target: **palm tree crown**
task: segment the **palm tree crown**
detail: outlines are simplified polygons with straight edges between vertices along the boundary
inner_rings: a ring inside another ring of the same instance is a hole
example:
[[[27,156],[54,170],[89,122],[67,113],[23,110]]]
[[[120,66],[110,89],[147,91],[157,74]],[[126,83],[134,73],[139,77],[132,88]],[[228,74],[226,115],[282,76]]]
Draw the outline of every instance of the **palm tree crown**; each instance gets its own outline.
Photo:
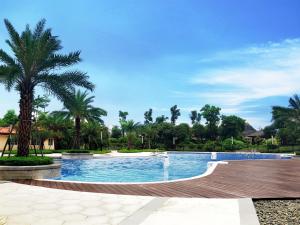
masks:
[[[289,106],[287,107],[277,106],[273,106],[272,111],[273,119],[277,125],[281,126],[285,123],[293,123],[300,124],[300,99],[298,95],[295,95],[289,99]]]
[[[79,90],[76,92],[74,92],[72,98],[70,98],[64,101],[64,109],[66,110],[58,111],[54,111],[53,114],[56,115],[69,119],[74,119],[75,123],[76,135],[74,139],[74,147],[78,149],[80,146],[80,129],[81,129],[80,125],[81,121],[97,122],[102,123],[103,123],[102,116],[106,116],[107,112],[100,108],[94,107],[90,104],[93,103],[94,99],[95,96],[88,96],[88,92],[86,91],[83,92]]]
[[[61,42],[57,36],[53,36],[50,29],[45,29],[45,19],[39,21],[33,31],[27,24],[25,31],[20,34],[16,31],[12,24],[6,19],[4,21],[9,34],[9,38],[6,42],[12,50],[14,58],[0,48],[0,62],[3,62],[0,66],[0,83],[4,84],[7,90],[14,88],[19,92],[20,96],[19,108],[20,106],[18,145],[18,155],[24,156],[28,155],[31,129],[32,105],[35,89],[38,85],[51,94],[62,100],[70,97],[77,86],[83,87],[93,91],[94,85],[88,81],[88,77],[85,73],[75,70],[59,72],[59,69],[69,67],[80,62],[80,52],[78,51],[67,54],[59,54],[58,51],[62,49]]]

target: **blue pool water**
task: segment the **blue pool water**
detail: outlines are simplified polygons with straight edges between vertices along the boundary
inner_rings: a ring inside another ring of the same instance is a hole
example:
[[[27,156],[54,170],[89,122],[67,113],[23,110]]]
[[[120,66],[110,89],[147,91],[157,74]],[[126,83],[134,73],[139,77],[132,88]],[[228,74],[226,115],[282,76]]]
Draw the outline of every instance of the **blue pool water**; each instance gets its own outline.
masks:
[[[168,157],[164,156],[134,157],[120,157],[98,158],[86,160],[75,160],[71,159],[61,160],[62,166],[61,177],[55,179],[60,180],[83,181],[88,182],[147,182],[171,180],[193,177],[203,174],[207,169],[207,164],[209,161],[232,160],[274,159],[280,159],[280,155],[272,154],[256,154],[234,153],[217,153],[216,159],[212,159],[212,155],[209,153],[168,153]]]

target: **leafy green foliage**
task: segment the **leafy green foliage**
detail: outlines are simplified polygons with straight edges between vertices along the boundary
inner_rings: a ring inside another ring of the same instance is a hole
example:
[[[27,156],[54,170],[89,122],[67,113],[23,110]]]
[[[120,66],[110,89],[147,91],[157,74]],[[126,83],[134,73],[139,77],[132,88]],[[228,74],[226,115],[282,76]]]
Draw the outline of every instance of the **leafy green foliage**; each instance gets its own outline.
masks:
[[[18,120],[18,116],[16,114],[14,110],[8,110],[1,120],[0,121],[0,126],[8,126],[16,124]]]
[[[174,136],[177,137],[177,142],[189,142],[189,141],[191,134],[190,128],[188,124],[182,123],[176,126],[175,127],[174,132]]]
[[[107,115],[107,112],[103,109],[95,107],[91,105],[94,101],[95,96],[88,96],[88,92],[86,91],[83,92],[79,90],[77,90],[77,91],[73,93],[72,97],[68,99],[65,99],[64,104],[64,111],[54,111],[52,114],[60,116],[66,118],[73,118],[71,119],[79,118],[83,120],[94,122],[104,123],[101,117]]]
[[[74,148],[78,149],[80,148],[81,130],[81,122],[84,121],[92,122],[96,123],[97,122],[102,124],[104,123],[101,117],[107,115],[106,111],[100,108],[94,107],[90,104],[94,102],[94,96],[89,97],[87,91],[82,92],[79,90],[76,92],[74,92],[72,97],[68,99],[65,99],[64,106],[65,110],[52,112],[52,115],[60,117],[67,119],[74,119],[75,121],[75,129],[76,131],[74,137]]]
[[[155,123],[157,123],[157,124],[166,122],[169,118],[163,115],[156,117]]]
[[[113,126],[111,132],[111,137],[114,138],[120,138],[122,135],[122,130],[117,126]]]
[[[49,97],[47,95],[43,95],[43,96],[38,95],[33,101],[33,110],[39,113],[40,111],[41,113],[40,109],[44,109],[43,110],[45,113],[45,108],[49,106],[50,101]]]
[[[244,142],[239,140],[234,139],[233,141],[233,145],[232,143],[232,139],[230,138],[226,139],[225,139],[222,144],[223,144],[223,148],[226,150],[239,150],[245,148],[246,146]]]
[[[224,138],[234,137],[235,138],[241,136],[241,133],[244,131],[245,127],[245,120],[239,117],[234,115],[228,116],[223,115],[221,118],[222,118],[222,122],[220,127],[221,135]]]
[[[219,107],[213,106],[207,104],[199,111],[201,111],[201,115],[205,118],[206,122],[206,134],[207,138],[212,139],[210,140],[215,140],[218,134],[218,126],[220,119],[220,111],[221,109]]]
[[[272,110],[273,124],[274,128],[278,129],[278,135],[281,140],[281,144],[287,145],[290,144],[294,145],[300,143],[300,99],[298,95],[294,95],[293,97],[289,99],[289,107],[273,106]]]
[[[47,157],[32,156],[26,157],[17,157],[14,156],[10,157],[1,157],[0,160],[0,165],[5,166],[31,166],[44,165],[48,165],[53,163],[53,158]]]
[[[195,123],[192,127],[191,133],[192,131],[192,136],[198,140],[200,140],[204,139],[206,134],[205,129],[205,128],[202,124],[198,123]]]

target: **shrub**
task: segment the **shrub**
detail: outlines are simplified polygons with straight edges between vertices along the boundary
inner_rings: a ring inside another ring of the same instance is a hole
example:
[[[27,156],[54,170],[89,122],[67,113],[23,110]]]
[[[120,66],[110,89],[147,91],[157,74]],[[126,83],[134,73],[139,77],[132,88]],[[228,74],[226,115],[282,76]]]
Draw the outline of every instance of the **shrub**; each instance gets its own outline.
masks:
[[[269,143],[267,143],[267,149],[277,149],[278,147],[278,145]]]
[[[10,157],[1,157],[0,160],[0,165],[5,166],[31,166],[44,165],[48,165],[53,163],[53,158],[47,157],[32,156],[24,157],[19,157],[14,156]]]
[[[223,146],[225,150],[239,150],[245,148],[246,146],[244,142],[239,140],[234,140],[232,145],[232,141],[229,137],[227,140],[226,138],[223,142]]]
[[[197,150],[197,144],[193,143],[189,143],[188,145],[187,143],[186,149],[191,150]]]
[[[205,151],[209,151],[210,152],[215,151],[216,147],[216,142],[212,141],[207,141],[203,146],[203,150]]]

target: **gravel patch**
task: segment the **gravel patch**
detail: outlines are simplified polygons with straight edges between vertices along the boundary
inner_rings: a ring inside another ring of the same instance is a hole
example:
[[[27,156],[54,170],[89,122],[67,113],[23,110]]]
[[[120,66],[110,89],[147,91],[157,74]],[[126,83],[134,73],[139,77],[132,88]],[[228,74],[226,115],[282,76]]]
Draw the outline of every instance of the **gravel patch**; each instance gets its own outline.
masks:
[[[256,209],[259,220],[261,225],[299,225],[300,223],[300,199],[296,199],[294,200],[255,200],[253,201]]]

